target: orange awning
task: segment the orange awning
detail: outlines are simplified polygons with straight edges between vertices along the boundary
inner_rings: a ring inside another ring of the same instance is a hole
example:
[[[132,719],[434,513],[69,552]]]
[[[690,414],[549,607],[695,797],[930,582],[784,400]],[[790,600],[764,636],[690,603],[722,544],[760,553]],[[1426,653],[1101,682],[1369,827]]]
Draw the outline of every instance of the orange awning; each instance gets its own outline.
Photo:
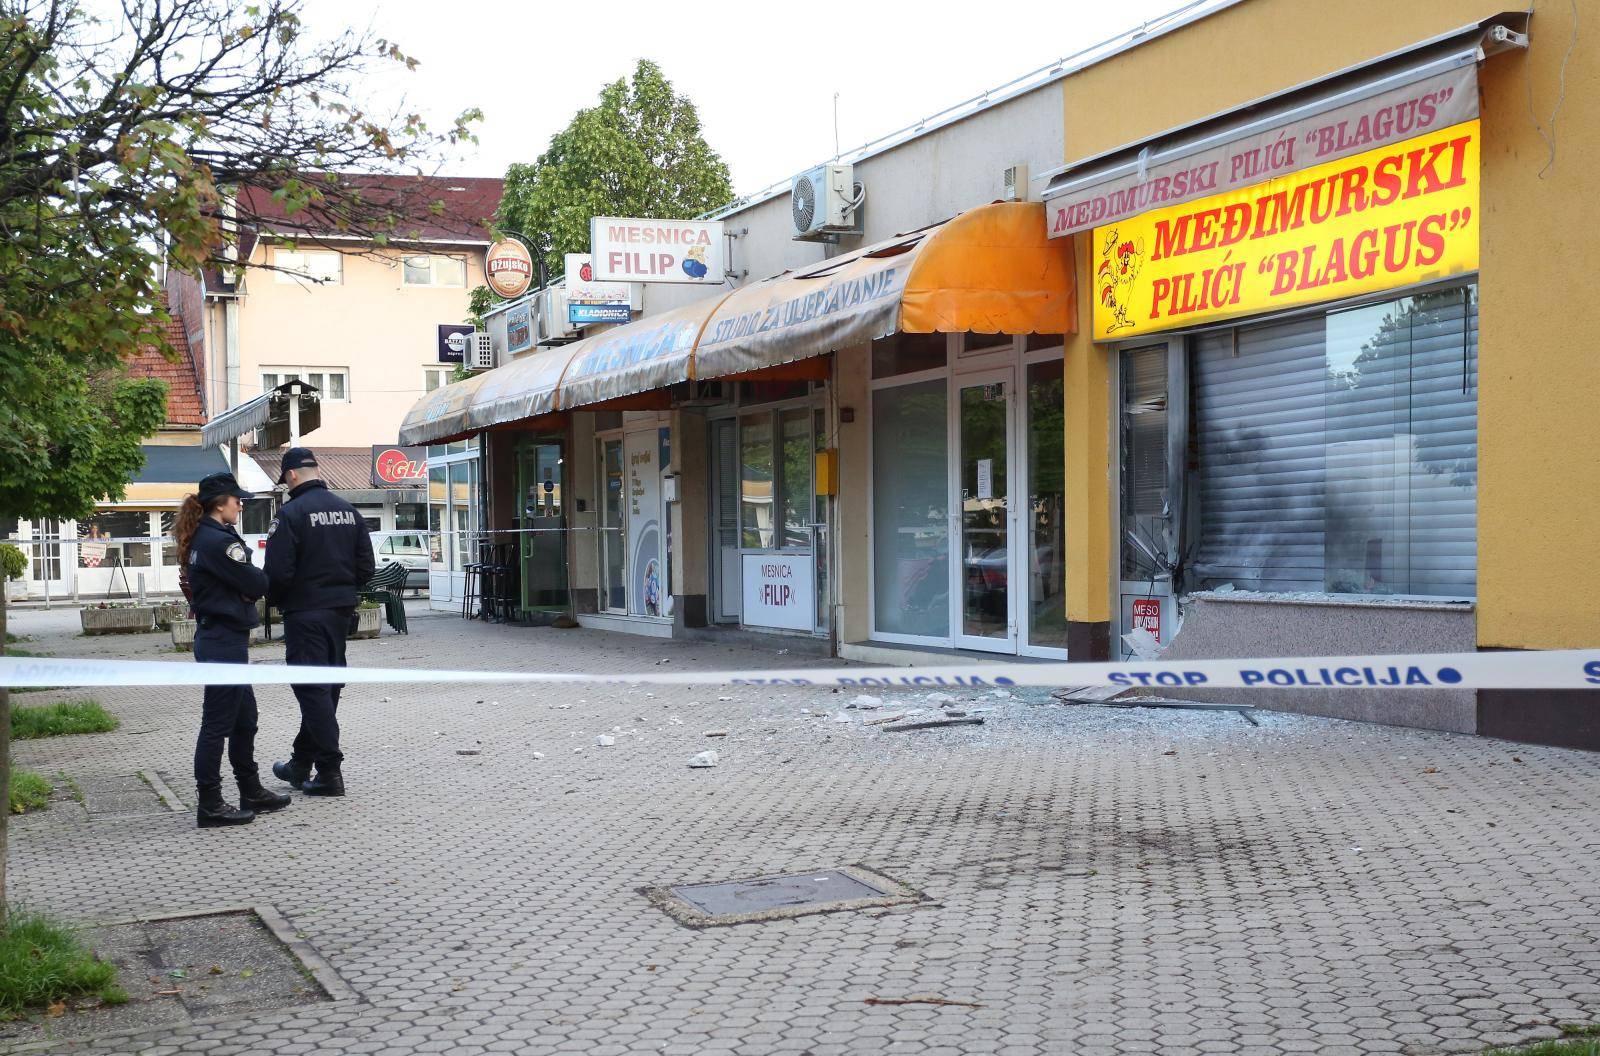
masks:
[[[924,333],[973,331],[991,334],[1070,333],[1075,331],[1075,287],[1070,246],[1047,239],[1043,206],[1038,203],[995,203],[967,211],[954,219],[734,291],[712,312],[693,355],[693,378],[717,378],[820,355],[900,332]]]

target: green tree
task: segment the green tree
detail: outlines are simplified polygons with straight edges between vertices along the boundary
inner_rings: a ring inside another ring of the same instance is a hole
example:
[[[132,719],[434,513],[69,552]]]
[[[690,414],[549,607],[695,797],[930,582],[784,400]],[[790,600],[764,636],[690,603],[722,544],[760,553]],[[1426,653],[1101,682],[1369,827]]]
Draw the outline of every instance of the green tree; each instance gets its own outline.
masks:
[[[508,168],[499,214],[501,229],[527,235],[535,244],[534,253],[543,255],[547,275],[563,272],[565,253],[588,252],[590,218],[606,215],[688,219],[728,202],[732,197],[729,167],[704,139],[695,105],[676,92],[655,63],[640,59],[630,82],[623,78],[605,86],[595,107],[580,110],[533,164],[513,164]]]
[[[471,111],[436,133],[416,114],[363,107],[352,89],[378,63],[416,64],[391,42],[355,31],[315,40],[302,32],[298,0],[263,0],[247,5],[220,0],[127,0],[111,6],[84,0],[0,0],[0,466],[0,518],[84,518],[100,498],[116,499],[143,462],[139,443],[164,423],[164,384],[127,376],[126,361],[141,348],[165,348],[161,266],[234,265],[239,236],[270,214],[277,230],[342,233],[377,242],[405,233],[403,218],[437,206],[422,168],[470,134]],[[8,694],[0,687],[0,804],[8,796],[10,719]],[[393,175],[381,194],[340,174],[357,169]],[[4,919],[5,813],[0,811],[0,919]],[[4,595],[0,591],[0,651],[5,624]]]

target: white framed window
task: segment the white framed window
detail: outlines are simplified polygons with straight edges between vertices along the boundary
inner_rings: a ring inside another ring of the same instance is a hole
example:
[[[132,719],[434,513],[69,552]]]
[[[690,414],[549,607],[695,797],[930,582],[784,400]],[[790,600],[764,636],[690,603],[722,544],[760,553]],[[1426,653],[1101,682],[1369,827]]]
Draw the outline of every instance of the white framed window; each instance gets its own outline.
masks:
[[[348,372],[347,368],[274,366],[262,368],[262,391],[266,392],[280,384],[292,380],[301,380],[317,387],[324,401],[339,402],[349,402]]]
[[[424,392],[430,393],[451,383],[455,368],[450,366],[425,366],[424,371]]]
[[[466,284],[466,264],[464,258],[423,254],[408,254],[403,259],[403,284],[410,286],[428,286],[464,288]]]
[[[274,252],[275,279],[278,283],[303,285],[309,283],[328,285],[342,283],[342,254],[336,251],[324,250],[292,250],[280,248]]]

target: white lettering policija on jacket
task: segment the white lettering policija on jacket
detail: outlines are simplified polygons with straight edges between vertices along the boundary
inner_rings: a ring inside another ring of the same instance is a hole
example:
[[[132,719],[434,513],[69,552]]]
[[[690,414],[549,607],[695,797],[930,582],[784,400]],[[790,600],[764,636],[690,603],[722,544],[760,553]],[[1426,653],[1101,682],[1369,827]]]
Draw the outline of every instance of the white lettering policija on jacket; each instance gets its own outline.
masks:
[[[353,511],[317,511],[308,513],[308,524],[313,527],[357,525],[357,514]]]

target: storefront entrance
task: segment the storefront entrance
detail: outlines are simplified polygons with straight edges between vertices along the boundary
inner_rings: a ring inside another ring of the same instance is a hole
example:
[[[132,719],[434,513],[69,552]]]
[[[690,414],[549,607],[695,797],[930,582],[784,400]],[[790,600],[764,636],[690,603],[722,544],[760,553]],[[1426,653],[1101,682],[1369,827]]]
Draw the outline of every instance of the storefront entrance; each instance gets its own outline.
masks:
[[[521,609],[525,612],[564,613],[570,608],[567,567],[567,524],[564,443],[560,438],[538,438],[519,446],[517,454],[517,492],[520,504],[516,514],[517,550],[520,560]]]
[[[887,642],[952,647],[1022,655],[1065,656],[1063,427],[1061,353],[1050,338],[1020,340],[982,335],[901,335],[874,344],[872,389],[872,560],[874,639]]]
[[[827,562],[829,539],[829,496],[817,494],[815,468],[817,453],[826,448],[825,416],[820,399],[821,389],[803,382],[742,383],[737,411],[709,422],[711,490],[709,503],[713,618],[720,623],[738,623],[751,629],[819,633],[828,632],[830,607]]]

